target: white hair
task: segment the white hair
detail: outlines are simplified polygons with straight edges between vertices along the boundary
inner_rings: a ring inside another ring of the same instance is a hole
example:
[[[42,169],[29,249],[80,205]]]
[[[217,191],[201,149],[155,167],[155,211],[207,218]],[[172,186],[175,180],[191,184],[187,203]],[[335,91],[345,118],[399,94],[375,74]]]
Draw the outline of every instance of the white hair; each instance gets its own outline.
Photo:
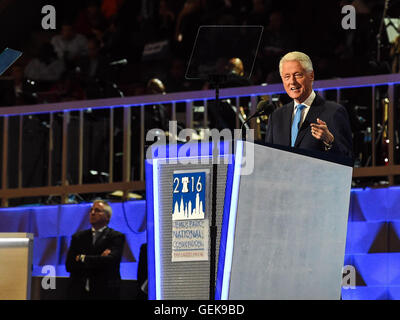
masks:
[[[104,200],[100,199],[98,199],[94,201],[93,204],[97,203],[101,203],[103,205],[104,211],[106,214],[108,218],[108,222],[110,221],[112,214],[112,208],[108,202]]]
[[[282,73],[282,67],[284,62],[291,61],[298,61],[304,69],[307,72],[311,72],[313,71],[313,67],[312,62],[309,56],[301,52],[295,51],[287,53],[285,56],[284,55],[281,59],[279,63],[279,71],[281,75]]]

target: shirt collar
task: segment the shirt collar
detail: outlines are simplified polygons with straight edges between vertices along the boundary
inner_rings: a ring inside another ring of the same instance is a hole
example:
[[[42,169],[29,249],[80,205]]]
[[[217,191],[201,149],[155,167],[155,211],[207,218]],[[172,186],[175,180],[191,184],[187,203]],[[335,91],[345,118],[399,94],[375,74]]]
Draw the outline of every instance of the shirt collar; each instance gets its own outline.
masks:
[[[108,227],[106,226],[105,226],[101,228],[97,230],[96,230],[92,227],[91,229],[93,233],[96,232],[102,232]]]
[[[298,102],[294,101],[294,108],[296,109],[299,104],[305,105],[307,108],[311,106],[316,96],[316,94],[313,89],[311,93],[308,97],[303,103],[296,103]]]

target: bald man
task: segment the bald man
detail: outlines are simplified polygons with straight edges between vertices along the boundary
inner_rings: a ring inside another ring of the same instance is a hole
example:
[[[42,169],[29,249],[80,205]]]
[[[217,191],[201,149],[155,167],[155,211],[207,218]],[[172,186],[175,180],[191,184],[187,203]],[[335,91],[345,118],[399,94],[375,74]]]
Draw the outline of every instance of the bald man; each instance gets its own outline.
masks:
[[[73,235],[67,256],[66,265],[66,269],[70,274],[70,285],[68,294],[68,298],[80,300],[95,300],[100,299],[115,300],[120,298],[120,265],[125,239],[123,234],[108,227],[112,214],[112,208],[105,200],[96,200],[93,204],[89,212],[89,221],[93,228],[78,232]]]

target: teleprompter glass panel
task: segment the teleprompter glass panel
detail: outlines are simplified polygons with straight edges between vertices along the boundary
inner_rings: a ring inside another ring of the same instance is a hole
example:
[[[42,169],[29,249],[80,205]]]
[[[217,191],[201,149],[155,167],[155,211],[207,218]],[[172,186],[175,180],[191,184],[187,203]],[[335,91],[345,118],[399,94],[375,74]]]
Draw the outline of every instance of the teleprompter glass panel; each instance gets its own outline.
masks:
[[[263,30],[263,26],[200,26],[197,35],[188,66],[186,74],[186,79],[209,79],[210,75],[224,75],[229,76],[231,70],[229,67],[229,60],[233,58],[239,58],[243,64],[244,73],[242,77],[249,79],[252,72],[256,55]]]

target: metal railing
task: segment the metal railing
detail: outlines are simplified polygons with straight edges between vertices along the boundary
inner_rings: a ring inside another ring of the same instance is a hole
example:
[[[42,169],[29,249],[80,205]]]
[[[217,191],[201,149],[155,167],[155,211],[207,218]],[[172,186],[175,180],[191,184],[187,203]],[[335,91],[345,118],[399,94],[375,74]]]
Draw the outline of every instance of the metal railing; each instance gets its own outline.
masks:
[[[129,197],[129,192],[141,191],[145,189],[144,167],[146,130],[145,126],[148,108],[161,104],[168,106],[170,120],[183,120],[185,128],[193,128],[195,124],[194,113],[197,104],[202,104],[200,125],[205,129],[208,125],[208,104],[215,99],[215,92],[210,90],[166,94],[67,102],[35,105],[6,107],[0,108],[1,148],[1,182],[0,197],[2,206],[9,206],[9,199],[45,196],[58,196],[61,203],[68,203],[68,195],[120,191],[124,201]],[[400,165],[395,162],[396,155],[397,115],[398,102],[396,98],[397,88],[400,83],[400,74],[387,74],[374,76],[315,81],[314,88],[320,95],[341,102],[348,91],[367,90],[370,95],[368,107],[371,118],[371,160],[367,166],[354,168],[353,178],[380,177],[387,177],[389,186],[396,184],[395,176],[400,174]],[[98,135],[96,127],[88,127],[89,116],[97,112],[101,112],[102,132],[106,141],[103,145],[102,161],[106,163],[103,181],[90,181],[84,177],[90,168],[87,164],[86,135]],[[220,89],[220,99],[228,99],[236,108],[236,126],[239,127],[239,106],[243,98],[247,98],[247,114],[255,112],[258,101],[262,97],[271,98],[275,95],[285,94],[282,84]],[[30,155],[26,151],[26,138],[38,135],[35,129],[27,129],[27,120],[38,119],[42,124],[40,128],[46,147],[39,151],[45,153],[42,167],[37,169],[44,175],[41,185],[31,185],[24,178],[25,164],[30,163]],[[388,152],[385,164],[380,166],[377,159],[378,124],[381,120],[376,112],[379,102],[376,94],[382,95],[382,87],[387,101],[387,119],[385,137]],[[255,120],[250,125],[259,130]],[[121,135],[116,141],[116,131],[120,131]],[[14,169],[15,175],[10,173],[11,165]],[[71,160],[71,152],[77,155]],[[72,170],[75,176],[71,179]]]

